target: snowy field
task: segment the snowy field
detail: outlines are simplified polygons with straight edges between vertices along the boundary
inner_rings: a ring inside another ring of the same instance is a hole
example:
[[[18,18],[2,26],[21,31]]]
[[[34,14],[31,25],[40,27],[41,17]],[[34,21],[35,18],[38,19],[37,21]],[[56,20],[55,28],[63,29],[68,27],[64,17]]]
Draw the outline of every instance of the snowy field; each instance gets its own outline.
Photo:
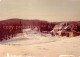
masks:
[[[9,40],[5,41],[5,40],[1,42],[0,43],[0,57],[5,57],[7,52],[10,56],[8,57],[11,57],[11,55],[16,55],[16,57],[21,57],[19,56],[24,57],[59,57],[59,55],[74,55],[75,57],[79,57],[80,55],[80,45],[79,47],[80,43],[80,36],[67,38],[68,37],[62,37],[56,36],[54,37],[49,34],[45,34],[34,31],[30,33],[29,32],[31,31],[19,34],[15,37]]]

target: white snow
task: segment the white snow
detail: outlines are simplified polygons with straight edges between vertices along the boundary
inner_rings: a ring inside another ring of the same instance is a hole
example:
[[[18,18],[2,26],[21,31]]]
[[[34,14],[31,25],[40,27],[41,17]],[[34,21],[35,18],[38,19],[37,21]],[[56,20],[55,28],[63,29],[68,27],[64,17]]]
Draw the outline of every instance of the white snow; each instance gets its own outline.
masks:
[[[66,37],[62,37],[56,36],[54,37],[49,34],[46,34],[38,32],[35,30],[27,30],[26,32],[19,34],[15,37],[9,40],[5,41],[5,40],[1,42],[0,43],[0,57],[7,53],[7,52],[11,55],[22,55],[22,57],[30,56],[41,57],[45,56],[48,57],[59,57],[59,55],[66,55],[64,54],[69,55],[76,55],[74,56],[79,57],[80,55],[80,45],[79,47],[80,43],[80,36],[68,38]],[[33,32],[35,33],[32,33]]]

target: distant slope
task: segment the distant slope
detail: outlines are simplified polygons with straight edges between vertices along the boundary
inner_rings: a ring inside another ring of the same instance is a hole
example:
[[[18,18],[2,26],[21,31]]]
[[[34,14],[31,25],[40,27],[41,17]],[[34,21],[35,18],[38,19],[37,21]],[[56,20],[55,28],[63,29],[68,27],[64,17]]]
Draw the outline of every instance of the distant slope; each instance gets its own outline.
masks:
[[[39,20],[34,19],[36,20],[28,20],[27,18],[27,20],[15,18],[10,18],[12,19],[8,19],[6,20],[0,21],[0,41],[5,40],[3,39],[7,40],[15,36],[17,35],[15,34],[22,33],[22,30],[26,28],[24,27],[28,28],[28,26],[31,28],[38,27],[40,32],[47,31],[49,32],[50,31],[54,28],[54,26],[58,24],[62,23],[64,22],[51,22]],[[79,26],[78,27],[77,31],[78,30],[80,33],[80,21],[68,21],[70,22],[65,22],[63,23],[67,23],[71,25],[72,24]]]

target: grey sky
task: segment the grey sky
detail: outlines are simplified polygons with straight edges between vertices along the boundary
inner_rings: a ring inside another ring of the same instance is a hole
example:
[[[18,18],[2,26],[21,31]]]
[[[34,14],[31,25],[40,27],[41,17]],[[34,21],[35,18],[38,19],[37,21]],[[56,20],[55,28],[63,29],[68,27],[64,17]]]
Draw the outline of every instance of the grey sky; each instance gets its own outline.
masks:
[[[3,0],[1,1],[0,2],[0,20],[3,20],[11,18],[15,18],[30,19],[37,19],[51,21],[80,21],[80,0]]]

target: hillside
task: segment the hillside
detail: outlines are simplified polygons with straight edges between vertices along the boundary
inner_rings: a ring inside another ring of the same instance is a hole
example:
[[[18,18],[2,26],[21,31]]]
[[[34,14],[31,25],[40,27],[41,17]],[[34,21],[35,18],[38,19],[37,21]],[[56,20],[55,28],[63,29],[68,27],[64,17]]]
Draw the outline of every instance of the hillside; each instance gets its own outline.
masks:
[[[34,19],[36,20],[28,20],[27,18],[27,20],[15,18],[10,18],[12,19],[8,19],[6,20],[0,21],[0,41],[5,40],[7,40],[15,36],[17,35],[15,34],[22,33],[22,30],[28,28],[30,28],[35,29],[33,28],[38,27],[38,29],[40,32],[44,32],[45,31],[49,32],[53,29],[55,25],[62,23],[68,23],[69,25],[73,25],[77,26],[77,31],[79,31],[80,33],[80,21],[76,21],[62,22],[51,22],[39,20]]]
[[[24,33],[17,34],[16,36],[11,39],[2,41],[1,43],[0,41],[0,57],[4,57],[8,55],[6,55],[8,52],[9,56],[13,56],[14,55],[18,57],[19,56],[24,57],[28,56],[27,57],[29,56],[42,57],[46,56],[44,57],[59,57],[59,55],[72,55],[76,57],[79,57],[80,55],[80,50],[79,52],[80,48],[80,45],[79,47],[80,43],[80,36],[76,37],[66,38],[68,37],[57,37],[59,36],[54,37],[49,34],[40,33],[35,31],[31,31],[29,32],[34,32],[34,33],[30,33],[30,35],[28,32]],[[36,32],[38,34],[34,34]]]

